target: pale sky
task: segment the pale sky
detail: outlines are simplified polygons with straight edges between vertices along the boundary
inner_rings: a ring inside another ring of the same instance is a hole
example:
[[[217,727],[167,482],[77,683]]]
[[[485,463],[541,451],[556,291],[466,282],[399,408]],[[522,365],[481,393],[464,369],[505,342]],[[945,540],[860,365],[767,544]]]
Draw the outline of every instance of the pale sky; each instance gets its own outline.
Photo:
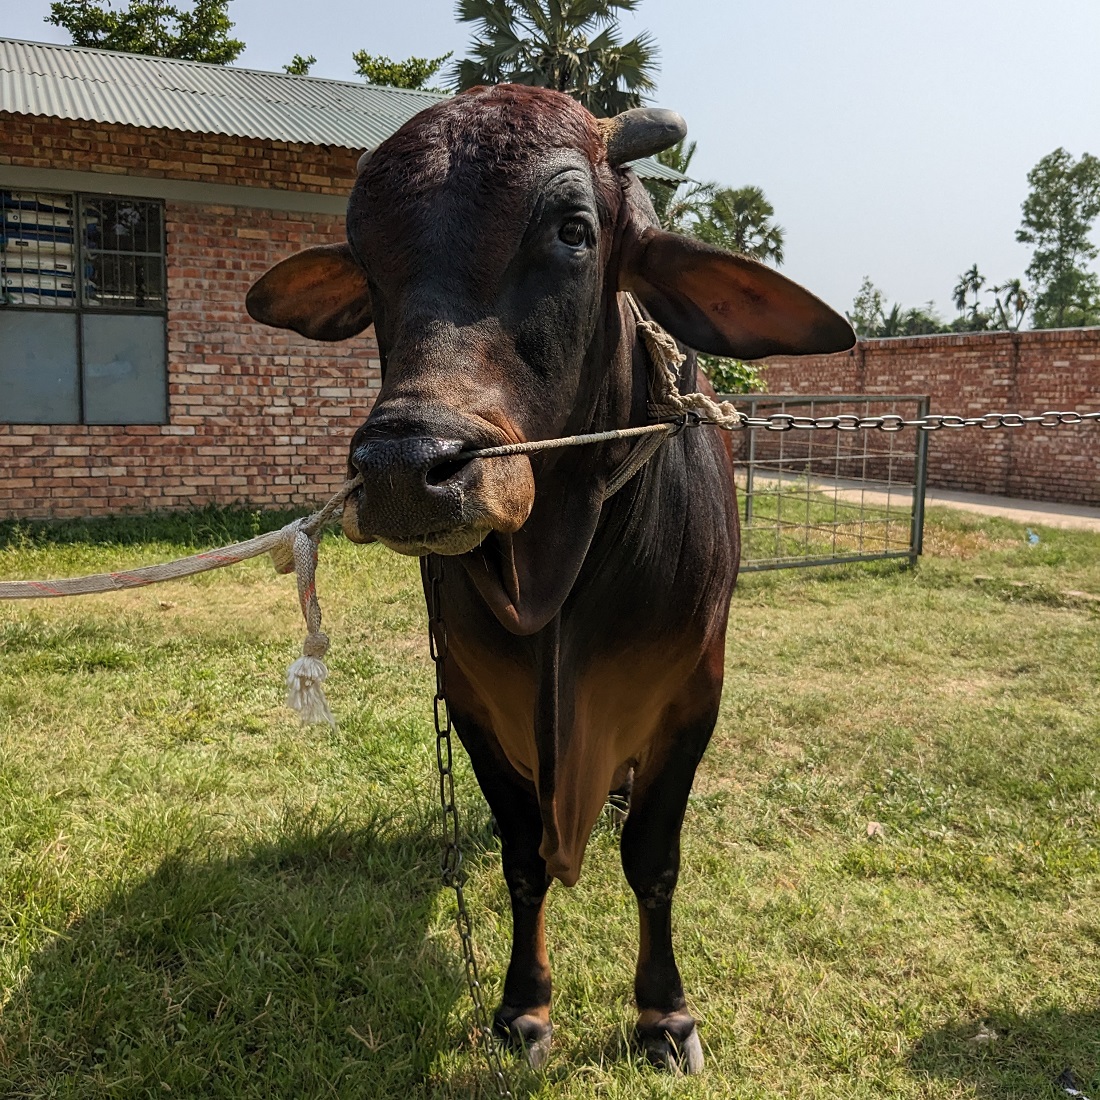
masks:
[[[960,273],[975,262],[992,283],[1023,275],[1030,251],[1014,241],[1029,168],[1058,146],[1100,156],[1100,0],[716,0],[642,0],[638,12],[623,19],[627,36],[648,28],[661,46],[661,66],[655,103],[683,113],[699,148],[691,174],[732,186],[763,186],[787,235],[785,272],[840,309],[847,309],[866,274],[893,300],[910,307],[932,300],[950,318],[952,289]],[[233,0],[229,11],[247,48],[237,64],[276,71],[296,53],[316,55],[313,75],[355,80],[351,52],[359,48],[397,58],[465,52],[470,28],[455,23],[452,0]],[[66,43],[66,32],[43,23],[49,0],[0,0],[0,36]]]

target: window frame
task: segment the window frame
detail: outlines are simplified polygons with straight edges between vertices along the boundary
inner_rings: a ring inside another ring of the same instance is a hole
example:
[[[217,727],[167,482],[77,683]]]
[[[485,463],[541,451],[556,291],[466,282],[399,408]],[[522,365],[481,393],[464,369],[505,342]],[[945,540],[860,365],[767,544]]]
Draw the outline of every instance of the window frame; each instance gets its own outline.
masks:
[[[42,316],[61,314],[75,315],[76,362],[78,421],[52,422],[50,427],[101,427],[164,426],[170,423],[168,323],[168,237],[165,199],[152,197],[121,195],[51,188],[0,185],[0,191],[22,191],[45,196],[66,196],[72,201],[73,235],[72,253],[74,293],[72,303],[48,306],[9,302],[0,299],[0,312],[35,313]],[[83,317],[103,315],[153,317],[162,318],[164,386],[163,406],[157,419],[120,421],[88,421],[84,324]],[[159,211],[161,249],[159,253],[124,250],[114,254],[137,256],[161,256],[163,287],[162,300],[155,306],[101,305],[89,302],[86,296],[84,266],[87,252],[112,255],[111,250],[90,248],[86,246],[81,228],[86,202],[142,203]],[[0,416],[0,424],[34,424],[38,422],[9,419]]]

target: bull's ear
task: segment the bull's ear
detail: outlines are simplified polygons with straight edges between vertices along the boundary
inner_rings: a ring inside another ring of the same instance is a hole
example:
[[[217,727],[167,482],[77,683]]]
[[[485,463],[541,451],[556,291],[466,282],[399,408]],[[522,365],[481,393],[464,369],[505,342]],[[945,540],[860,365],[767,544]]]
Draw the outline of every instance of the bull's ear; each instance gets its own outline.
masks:
[[[777,354],[827,353],[845,350],[855,344],[855,336],[848,322],[820,299],[766,265],[686,237],[649,227],[629,232],[624,244],[620,289],[632,291],[658,323],[688,347],[711,354],[751,359]]]
[[[291,329],[312,339],[324,341],[344,340],[361,332],[372,323],[371,302],[366,274],[346,244],[315,247],[301,252],[275,265],[250,288],[246,298],[246,309],[254,320],[273,327]]]

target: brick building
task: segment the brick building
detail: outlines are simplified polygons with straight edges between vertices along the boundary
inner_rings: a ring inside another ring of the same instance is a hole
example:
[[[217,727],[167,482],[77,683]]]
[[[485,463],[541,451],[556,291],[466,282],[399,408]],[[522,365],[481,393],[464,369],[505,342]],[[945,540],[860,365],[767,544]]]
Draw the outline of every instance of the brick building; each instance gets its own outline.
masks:
[[[349,436],[365,416],[380,382],[373,330],[343,344],[323,345],[255,325],[243,311],[246,289],[274,262],[305,247],[344,240],[343,218],[357,158],[438,98],[437,94],[101,51],[0,39],[0,517],[71,516],[242,501],[259,506],[305,506],[341,484]],[[674,182],[682,178],[652,162],[639,163],[639,175]]]

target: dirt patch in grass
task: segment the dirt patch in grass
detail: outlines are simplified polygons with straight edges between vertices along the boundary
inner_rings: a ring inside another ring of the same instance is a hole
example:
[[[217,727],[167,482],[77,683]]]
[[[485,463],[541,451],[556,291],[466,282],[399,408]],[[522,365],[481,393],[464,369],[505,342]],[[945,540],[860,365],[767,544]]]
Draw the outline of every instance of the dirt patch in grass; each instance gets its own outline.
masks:
[[[959,560],[969,560],[984,554],[1001,552],[1014,549],[1019,543],[1003,536],[999,537],[981,528],[957,529],[948,529],[931,523],[926,528],[924,535],[923,552],[926,556]]]

